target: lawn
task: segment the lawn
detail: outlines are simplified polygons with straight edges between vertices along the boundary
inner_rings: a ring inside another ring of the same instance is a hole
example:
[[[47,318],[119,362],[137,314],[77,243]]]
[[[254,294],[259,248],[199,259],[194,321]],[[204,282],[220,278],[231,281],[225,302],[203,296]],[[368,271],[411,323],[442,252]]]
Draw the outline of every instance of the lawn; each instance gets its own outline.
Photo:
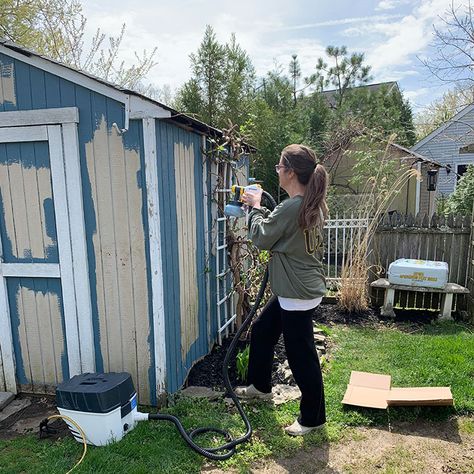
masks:
[[[281,429],[293,420],[298,410],[298,402],[291,402],[277,407],[264,403],[247,405],[246,409],[254,430],[252,441],[238,449],[238,453],[228,461],[214,464],[222,468],[233,467],[244,473],[255,460],[289,455],[303,449],[340,440],[352,426],[385,426],[396,421],[414,422],[418,420],[437,421],[474,413],[474,335],[472,327],[452,322],[444,322],[439,324],[419,326],[408,325],[386,326],[335,325],[325,328],[332,346],[329,361],[324,367],[326,400],[328,419],[327,427],[323,432],[302,438],[290,438]],[[119,443],[104,448],[90,448],[84,461],[76,472],[147,473],[151,472],[188,473],[199,472],[206,461],[188,448],[178,434],[174,426],[166,422],[146,422],[141,424]],[[391,374],[393,386],[451,386],[455,402],[454,408],[438,407],[391,408],[386,411],[343,407],[341,402],[352,369]],[[0,441],[0,473],[63,473],[72,467],[81,454],[81,445],[69,438],[57,441],[39,440],[34,434],[9,441]],[[202,426],[217,426],[229,429],[236,435],[242,434],[243,426],[238,415],[228,409],[223,401],[212,402],[179,398],[165,411],[180,416],[187,428]]]

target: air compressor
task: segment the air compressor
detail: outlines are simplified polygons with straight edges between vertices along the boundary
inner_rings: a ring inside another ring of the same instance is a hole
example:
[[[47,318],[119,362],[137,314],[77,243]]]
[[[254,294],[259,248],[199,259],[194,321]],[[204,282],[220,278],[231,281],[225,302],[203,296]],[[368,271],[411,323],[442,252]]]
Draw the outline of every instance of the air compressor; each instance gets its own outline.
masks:
[[[246,433],[235,440],[227,431],[213,427],[203,427],[187,432],[178,418],[172,415],[160,413],[143,413],[138,411],[137,396],[130,373],[87,373],[75,376],[59,385],[56,390],[56,399],[59,415],[54,415],[40,424],[40,431],[48,433],[48,419],[62,418],[67,424],[72,434],[77,441],[84,443],[84,452],[76,467],[85,456],[87,445],[103,446],[119,441],[141,421],[164,420],[174,423],[182,437],[191,448],[200,454],[212,460],[226,460],[234,454],[236,446],[249,440],[252,434],[251,425],[231,385],[228,373],[228,367],[241,335],[249,325],[254,317],[263,297],[268,280],[268,269],[266,269],[255,302],[246,318],[233,337],[225,356],[222,369],[223,379],[228,395],[234,403],[245,425]],[[230,217],[244,217],[245,213],[241,199],[243,192],[257,189],[258,184],[253,184],[247,187],[234,186],[231,190],[233,198],[226,208],[225,214]],[[198,446],[193,437],[207,432],[212,432],[224,437],[225,443],[214,448]],[[276,202],[268,192],[261,190],[271,209],[276,206]]]

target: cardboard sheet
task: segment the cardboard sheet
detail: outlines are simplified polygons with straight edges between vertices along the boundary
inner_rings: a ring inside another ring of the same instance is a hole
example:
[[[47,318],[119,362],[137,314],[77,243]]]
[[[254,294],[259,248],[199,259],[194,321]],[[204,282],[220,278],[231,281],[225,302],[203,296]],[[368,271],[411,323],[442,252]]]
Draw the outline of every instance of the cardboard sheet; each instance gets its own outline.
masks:
[[[342,403],[352,405],[374,408],[386,409],[388,405],[387,399],[390,390],[391,380],[391,376],[387,375],[367,373],[365,372],[352,371],[349,383]]]
[[[419,405],[448,406],[453,405],[453,399],[451,391],[449,387],[416,387],[412,388],[391,388],[387,401],[389,406],[410,406]]]
[[[406,406],[427,405],[440,406],[453,404],[453,398],[449,387],[424,387],[402,388],[391,388],[391,375],[376,374],[356,371],[352,371],[347,389],[342,402],[344,404],[373,408],[385,409],[389,406]]]

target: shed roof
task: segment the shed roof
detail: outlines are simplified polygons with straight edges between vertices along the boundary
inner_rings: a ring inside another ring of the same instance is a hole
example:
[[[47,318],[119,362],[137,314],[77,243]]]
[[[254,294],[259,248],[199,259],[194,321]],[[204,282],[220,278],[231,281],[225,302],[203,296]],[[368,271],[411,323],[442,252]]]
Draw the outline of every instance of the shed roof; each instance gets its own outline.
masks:
[[[209,125],[186,114],[178,111],[156,100],[130,89],[124,88],[118,85],[86,72],[67,65],[38,53],[8,40],[4,38],[0,38],[0,52],[9,53],[2,50],[2,46],[13,53],[17,58],[16,52],[26,58],[37,58],[40,62],[34,65],[47,70],[46,64],[53,65],[69,72],[69,77],[74,76],[77,82],[82,78],[86,78],[104,86],[103,91],[107,89],[121,93],[125,96],[131,96],[136,97],[138,101],[142,101],[152,107],[154,106],[167,112],[166,116],[160,116],[165,120],[169,120],[185,126],[205,135],[222,137],[222,130]],[[247,144],[244,145],[252,152],[255,148]],[[120,100],[115,93],[110,97]],[[108,95],[105,91],[104,95]]]

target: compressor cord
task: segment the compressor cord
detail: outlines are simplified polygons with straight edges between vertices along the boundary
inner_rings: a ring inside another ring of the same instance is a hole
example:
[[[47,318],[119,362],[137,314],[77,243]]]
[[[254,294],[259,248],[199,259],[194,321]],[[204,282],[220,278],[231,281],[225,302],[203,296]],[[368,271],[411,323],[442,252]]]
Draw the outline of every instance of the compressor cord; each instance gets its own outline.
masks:
[[[58,419],[62,419],[73,425],[76,428],[82,439],[83,448],[83,452],[81,458],[76,463],[66,474],[69,474],[81,464],[85,457],[87,452],[87,445],[86,436],[84,432],[77,422],[68,416],[59,414],[60,415],[53,415],[44,420],[40,424],[40,435],[43,429],[48,434],[48,422],[52,420]]]
[[[231,385],[228,370],[229,363],[234,353],[241,335],[249,325],[254,317],[263,297],[268,280],[268,269],[266,269],[260,288],[255,301],[248,315],[240,327],[235,334],[227,350],[222,369],[224,383],[228,394],[234,403],[245,425],[246,432],[242,437],[234,439],[228,431],[213,427],[204,427],[195,429],[188,433],[184,428],[180,420],[175,416],[167,414],[149,414],[148,420],[164,420],[169,421],[175,424],[179,432],[188,445],[199,454],[213,460],[218,460],[220,461],[228,459],[235,453],[236,446],[249,440],[252,434],[252,428],[239,400],[234,391]],[[195,436],[210,432],[219,434],[225,437],[227,443],[213,448],[204,448],[198,445],[194,440]],[[272,209],[276,207],[276,203],[272,196],[267,192],[263,190],[263,194],[270,204]]]

